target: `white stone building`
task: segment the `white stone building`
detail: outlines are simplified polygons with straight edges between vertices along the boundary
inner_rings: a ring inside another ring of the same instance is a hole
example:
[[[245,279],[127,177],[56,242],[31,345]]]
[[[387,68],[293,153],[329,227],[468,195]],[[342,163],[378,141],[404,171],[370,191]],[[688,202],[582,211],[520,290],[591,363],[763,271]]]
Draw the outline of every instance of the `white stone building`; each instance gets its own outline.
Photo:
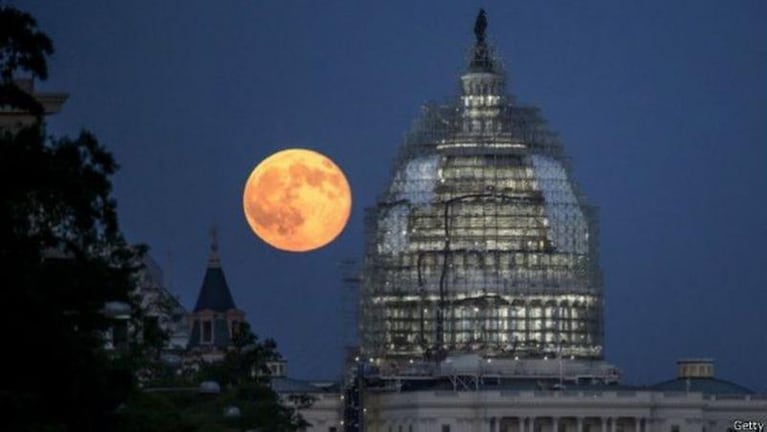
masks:
[[[309,432],[337,432],[342,430],[342,414],[344,406],[338,383],[333,381],[327,382],[292,379],[286,376],[287,370],[285,359],[267,364],[271,374],[270,384],[272,388],[280,397],[285,404],[298,409],[302,417],[311,425],[305,430]],[[311,401],[308,407],[301,407],[300,400],[307,396]]]
[[[400,387],[369,389],[365,394],[364,429],[371,432],[696,432],[712,432],[736,430],[747,422],[755,422],[767,425],[767,395],[758,395],[736,384],[715,378],[711,360],[682,360],[677,379],[650,386],[634,386],[586,382],[576,383],[568,376],[565,384],[543,371],[539,378],[504,375],[503,368],[487,372],[478,367],[476,375],[433,376],[428,379],[415,380],[410,376],[389,382]],[[700,373],[691,369],[706,370]]]
[[[345,431],[402,432],[713,432],[736,430],[762,430],[767,422],[767,396],[715,377],[711,359],[680,360],[676,378],[653,385],[634,386],[623,384],[619,370],[604,360],[602,272],[599,266],[597,218],[571,177],[562,147],[534,107],[519,106],[505,90],[505,74],[486,39],[487,20],[482,10],[473,29],[477,40],[469,56],[469,66],[460,81],[461,93],[451,103],[426,107],[420,121],[406,137],[389,186],[368,211],[366,246],[360,281],[360,354],[349,368],[342,420]],[[335,427],[327,416],[317,427],[329,432]]]

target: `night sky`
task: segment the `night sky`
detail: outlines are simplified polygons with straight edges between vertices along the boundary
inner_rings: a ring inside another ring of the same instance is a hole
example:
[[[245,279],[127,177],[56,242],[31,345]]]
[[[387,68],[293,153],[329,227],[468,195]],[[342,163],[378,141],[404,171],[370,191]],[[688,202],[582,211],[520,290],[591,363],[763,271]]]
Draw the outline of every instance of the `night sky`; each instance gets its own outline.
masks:
[[[156,1],[19,1],[14,4],[32,13],[56,44],[48,81],[37,88],[71,93],[62,113],[49,119],[50,133],[75,135],[82,127],[93,131],[123,166],[113,181],[123,230],[130,242],[145,242],[166,273],[171,289],[191,309],[206,269],[211,224],[219,226],[220,255],[234,298],[260,336],[275,337],[294,377],[335,378],[342,364],[342,336],[353,323],[343,316],[339,261],[362,256],[364,211],[388,183],[391,161],[423,102],[454,97],[479,5],[488,11],[488,32],[509,73],[509,88],[521,103],[538,105],[573,159],[574,176],[591,202],[601,207],[601,264],[605,275],[607,359],[623,369],[628,383],[651,383],[674,377],[676,358],[695,356],[714,357],[718,376],[767,392],[764,368],[767,351],[767,200],[767,1],[754,1],[432,2],[386,2],[377,7],[366,2]],[[242,214],[241,193],[248,174],[259,161],[276,150],[301,146],[325,153],[345,170],[354,194],[353,213],[346,231],[328,247],[308,254],[280,253],[252,235]]]

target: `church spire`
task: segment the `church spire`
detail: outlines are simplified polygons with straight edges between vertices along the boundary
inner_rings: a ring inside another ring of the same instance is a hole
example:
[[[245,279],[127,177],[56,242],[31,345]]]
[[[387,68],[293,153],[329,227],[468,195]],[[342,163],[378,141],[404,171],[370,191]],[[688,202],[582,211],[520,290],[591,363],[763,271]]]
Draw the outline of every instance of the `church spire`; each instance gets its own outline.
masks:
[[[210,230],[210,249],[208,263],[195,306],[192,312],[188,315],[192,328],[188,346],[190,352],[200,354],[203,361],[217,361],[223,359],[227,350],[233,346],[233,339],[245,318],[244,312],[237,309],[227,283],[218,253],[218,241],[217,230],[214,225]]]
[[[218,244],[217,229],[214,225],[210,230],[210,234],[211,242],[208,263],[203,282],[194,311],[208,309],[218,311],[224,311],[236,308],[222,269],[218,252]]]

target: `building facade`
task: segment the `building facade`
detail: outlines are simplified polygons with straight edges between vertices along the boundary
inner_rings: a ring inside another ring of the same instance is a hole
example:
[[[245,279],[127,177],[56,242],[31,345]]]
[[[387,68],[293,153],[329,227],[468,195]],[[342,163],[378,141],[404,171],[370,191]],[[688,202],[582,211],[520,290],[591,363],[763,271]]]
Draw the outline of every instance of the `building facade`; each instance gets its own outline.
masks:
[[[343,407],[343,400],[340,394],[339,384],[334,381],[315,381],[294,379],[287,377],[286,361],[280,360],[268,364],[270,375],[270,386],[280,397],[281,401],[286,405],[295,408],[309,425],[304,431],[309,432],[337,432],[342,429],[340,417]]]
[[[538,371],[538,377],[508,376],[508,366],[496,367],[476,356],[472,375],[465,366],[460,372],[454,369],[441,370],[427,377],[402,377],[386,386],[367,389],[364,413],[364,430],[380,432],[418,431],[437,432],[473,431],[478,432],[707,432],[737,430],[748,422],[767,424],[767,395],[759,395],[737,384],[715,378],[712,360],[679,360],[677,378],[650,386],[634,386],[618,384],[582,383],[552,384],[551,373],[543,369]]]
[[[366,215],[367,234],[360,280],[360,354],[349,367],[343,423],[345,431],[402,432],[703,432],[757,429],[767,423],[767,397],[714,376],[712,360],[698,359],[679,361],[677,378],[650,386],[623,385],[620,371],[604,360],[603,291],[598,249],[598,226],[595,208],[588,203],[572,179],[564,151],[536,108],[518,105],[506,91],[504,71],[486,40],[487,19],[481,10],[474,27],[476,39],[469,56],[467,69],[460,79],[461,93],[451,103],[426,106],[423,116],[407,136],[393,168],[392,181]]]
[[[483,390],[476,392],[416,392],[381,395],[373,399],[366,424],[369,431],[392,432],[428,431],[433,432],[467,431],[486,432],[725,432],[739,430],[737,426],[753,422],[766,424],[767,400],[753,396],[710,395],[702,393],[671,393],[647,391],[603,391],[599,390],[556,392]]]
[[[167,288],[162,270],[156,261],[147,253],[143,258],[143,267],[138,276],[137,294],[140,301],[139,305],[144,315],[144,326],[145,330],[156,329],[168,337],[162,354],[165,361],[171,364],[179,364],[186,349],[190,334],[187,321],[187,312],[181,303]]]

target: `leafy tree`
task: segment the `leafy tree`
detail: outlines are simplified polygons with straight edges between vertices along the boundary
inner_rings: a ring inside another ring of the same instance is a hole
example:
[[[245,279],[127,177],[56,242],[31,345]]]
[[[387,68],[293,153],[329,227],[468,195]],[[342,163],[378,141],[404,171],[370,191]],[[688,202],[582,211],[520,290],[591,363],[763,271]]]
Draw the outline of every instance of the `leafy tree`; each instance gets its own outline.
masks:
[[[232,388],[242,384],[253,382],[263,384],[267,382],[268,374],[267,363],[281,358],[276,349],[276,343],[271,339],[267,339],[263,342],[259,342],[257,336],[253,334],[248,323],[242,322],[238,331],[233,338],[233,346],[226,354],[222,361],[214,363],[200,363],[200,371],[199,375],[200,379],[216,381],[225,388]]]
[[[2,325],[5,346],[12,348],[3,354],[4,370],[9,372],[0,382],[0,403],[8,414],[0,417],[0,429],[19,431],[79,431],[104,430],[110,423],[114,411],[129,393],[133,385],[131,365],[124,359],[113,359],[103,348],[103,336],[111,323],[102,311],[108,301],[128,301],[140,251],[127,245],[119,230],[110,179],[118,165],[90,132],[83,131],[75,138],[47,138],[41,121],[31,127],[15,132],[0,129],[0,260],[4,279]],[[38,30],[32,17],[11,7],[1,7],[0,15],[0,105],[26,111],[39,118],[42,110],[34,98],[18,88],[12,80],[18,72],[42,79],[47,77],[46,57],[54,51],[50,39]]]
[[[3,328],[8,330],[4,342],[15,350],[3,360],[10,362],[10,370],[29,372],[12,374],[1,382],[0,404],[13,406],[17,417],[10,419],[24,424],[40,423],[40,431],[46,423],[70,425],[65,430],[95,430],[124,397],[132,385],[129,365],[111,360],[103,349],[103,335],[111,323],[102,311],[108,301],[126,301],[133,286],[132,276],[137,268],[136,251],[125,243],[118,230],[109,177],[117,169],[112,159],[91,134],[84,132],[74,139],[45,140],[41,127],[37,126],[15,134],[3,133],[0,137],[0,257],[8,283],[4,292]],[[32,425],[25,430],[39,430]]]
[[[5,350],[1,358],[4,374],[0,381],[1,430],[26,432],[113,431],[227,431],[258,427],[275,431],[294,431],[306,425],[294,409],[283,405],[262,374],[267,362],[280,357],[273,341],[259,342],[246,325],[236,337],[235,347],[220,364],[205,366],[196,377],[188,377],[190,384],[212,378],[222,383],[224,390],[220,396],[210,398],[187,390],[167,393],[140,391],[137,376],[152,380],[163,376],[159,351],[168,336],[150,326],[135,297],[136,279],[144,248],[128,246],[120,232],[110,178],[119,166],[91,132],[83,131],[76,138],[46,136],[40,103],[14,84],[18,73],[44,80],[48,75],[46,57],[53,53],[53,45],[30,15],[5,5],[0,9],[0,109],[12,108],[26,112],[39,120],[32,126],[16,131],[0,130],[0,275],[3,279],[1,325]],[[128,350],[118,355],[104,349],[104,335],[113,323],[104,312],[106,303],[118,301],[132,305],[131,327],[133,332]],[[228,406],[240,407],[240,417],[224,418],[223,413]]]
[[[271,388],[266,366],[267,362],[279,358],[275,344],[272,340],[259,341],[244,322],[235,339],[234,348],[227,353],[223,361],[215,363],[201,363],[199,371],[193,379],[190,387],[162,388],[133,394],[119,414],[121,432],[140,431],[144,432],[177,431],[192,432],[261,430],[280,432],[293,432],[309,426],[296,410],[310,407],[313,401],[311,397],[298,395],[291,399],[291,406],[287,406]],[[202,395],[197,393],[197,386],[203,381],[215,381],[221,385],[221,393],[217,395]],[[235,406],[241,415],[234,417],[225,417],[225,411]]]
[[[8,6],[0,6],[0,106],[9,106],[23,109],[37,116],[42,114],[42,106],[32,97],[13,84],[14,74],[22,72],[34,78],[47,79],[48,73],[46,57],[53,53],[53,45],[49,37],[37,29],[36,20],[30,15]]]
[[[226,353],[223,361],[217,363],[201,364],[200,379],[217,381],[222,387],[224,393],[221,399],[229,406],[235,406],[241,411],[241,416],[230,423],[244,430],[260,428],[264,430],[279,431],[295,431],[305,428],[308,424],[293,407],[285,405],[277,393],[273,391],[269,384],[269,371],[266,364],[282,359],[272,338],[259,342],[247,323],[242,323],[234,338],[233,348]],[[290,401],[298,408],[307,408],[311,406],[312,401],[308,396]]]

